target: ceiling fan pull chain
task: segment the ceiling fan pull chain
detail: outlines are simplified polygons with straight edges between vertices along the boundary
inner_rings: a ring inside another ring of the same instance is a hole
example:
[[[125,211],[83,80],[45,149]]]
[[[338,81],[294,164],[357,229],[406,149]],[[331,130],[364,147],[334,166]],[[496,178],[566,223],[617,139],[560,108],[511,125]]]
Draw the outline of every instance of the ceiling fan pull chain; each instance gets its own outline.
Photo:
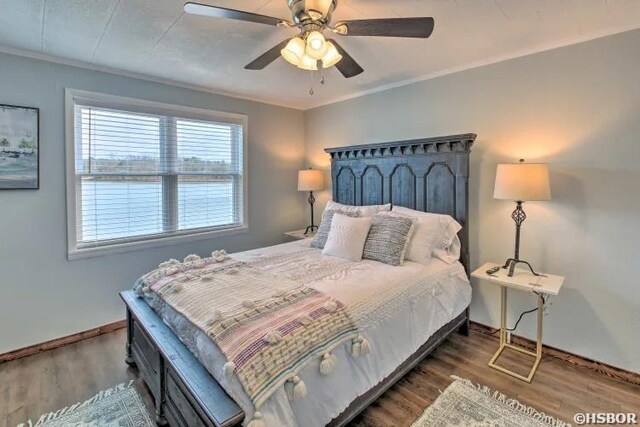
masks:
[[[313,71],[312,70],[310,74],[311,78],[311,84],[309,92],[309,95],[314,95],[314,76],[315,72]]]
[[[323,85],[325,84],[325,76],[324,72],[325,70],[323,66],[321,69],[321,75],[320,84]]]

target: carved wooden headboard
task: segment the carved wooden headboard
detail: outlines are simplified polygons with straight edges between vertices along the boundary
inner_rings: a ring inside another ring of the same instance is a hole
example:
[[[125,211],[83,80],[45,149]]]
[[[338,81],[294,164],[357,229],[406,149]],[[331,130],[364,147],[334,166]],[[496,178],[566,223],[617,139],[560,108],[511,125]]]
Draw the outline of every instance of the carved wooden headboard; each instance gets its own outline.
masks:
[[[468,193],[469,156],[476,134],[463,134],[404,141],[342,147],[325,149],[331,156],[331,171],[334,201],[345,204],[354,205],[392,204],[427,212],[448,214],[455,218],[463,227],[459,234],[462,246],[460,259],[469,273]]]

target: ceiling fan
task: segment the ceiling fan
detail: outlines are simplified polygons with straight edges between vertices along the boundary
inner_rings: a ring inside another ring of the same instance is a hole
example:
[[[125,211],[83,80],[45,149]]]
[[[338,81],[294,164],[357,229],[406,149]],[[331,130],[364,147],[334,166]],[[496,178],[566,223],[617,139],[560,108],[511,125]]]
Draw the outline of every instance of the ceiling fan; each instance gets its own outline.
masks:
[[[290,63],[304,70],[314,70],[335,66],[346,79],[361,74],[364,70],[333,38],[325,38],[323,33],[328,32],[343,36],[367,36],[390,37],[428,38],[434,30],[434,20],[430,17],[395,18],[340,21],[331,25],[332,15],[337,6],[338,0],[287,0],[292,17],[291,21],[263,15],[231,9],[190,2],[184,4],[184,11],[189,14],[245,21],[285,28],[297,28],[301,31],[297,36],[283,41],[244,67],[249,70],[262,70],[281,55]]]

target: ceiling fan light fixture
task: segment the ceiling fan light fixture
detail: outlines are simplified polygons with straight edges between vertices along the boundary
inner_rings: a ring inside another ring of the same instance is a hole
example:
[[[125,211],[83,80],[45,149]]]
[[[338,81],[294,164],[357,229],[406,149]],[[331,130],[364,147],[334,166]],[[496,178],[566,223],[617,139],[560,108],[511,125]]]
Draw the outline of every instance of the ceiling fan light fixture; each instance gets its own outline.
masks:
[[[306,42],[306,48],[305,53],[312,58],[316,60],[319,60],[323,58],[327,51],[327,43],[323,35],[318,31],[312,31],[307,35]]]
[[[327,40],[327,50],[325,54],[322,59],[323,68],[329,68],[333,66],[339,62],[343,58],[336,48],[334,44]]]
[[[288,62],[299,67],[302,63],[305,53],[306,46],[304,40],[298,37],[293,37],[287,44],[284,49],[281,50],[281,54],[284,59]]]
[[[330,67],[339,63],[338,70],[345,78],[351,78],[361,74],[364,70],[340,45],[336,40],[324,38],[323,33],[328,31],[345,36],[357,36],[403,38],[416,38],[425,39],[430,37],[434,29],[435,22],[432,17],[405,17],[370,19],[361,19],[341,21],[332,25],[332,18],[338,4],[338,0],[287,0],[290,16],[290,20],[224,7],[218,7],[187,0],[183,7],[185,13],[196,15],[247,22],[281,28],[297,28],[300,32],[292,39],[285,39],[246,65],[245,70],[262,70],[281,56],[288,62],[301,68],[313,70]]]
[[[299,67],[298,68],[309,71],[315,71],[318,69],[317,66],[317,60],[305,54],[302,58],[301,63],[297,65]]]

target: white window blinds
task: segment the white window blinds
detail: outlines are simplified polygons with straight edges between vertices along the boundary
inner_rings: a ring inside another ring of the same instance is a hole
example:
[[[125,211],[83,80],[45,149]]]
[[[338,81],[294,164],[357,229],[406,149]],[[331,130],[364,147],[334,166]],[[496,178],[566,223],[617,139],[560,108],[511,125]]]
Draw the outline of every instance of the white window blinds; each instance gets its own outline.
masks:
[[[157,106],[147,109],[137,106],[129,111],[122,106],[112,108],[100,103],[75,99],[74,105],[75,245],[77,250],[200,232],[243,226],[244,153],[243,146],[245,128],[242,120],[225,118],[202,118],[202,113],[190,118],[188,114],[159,114]]]

